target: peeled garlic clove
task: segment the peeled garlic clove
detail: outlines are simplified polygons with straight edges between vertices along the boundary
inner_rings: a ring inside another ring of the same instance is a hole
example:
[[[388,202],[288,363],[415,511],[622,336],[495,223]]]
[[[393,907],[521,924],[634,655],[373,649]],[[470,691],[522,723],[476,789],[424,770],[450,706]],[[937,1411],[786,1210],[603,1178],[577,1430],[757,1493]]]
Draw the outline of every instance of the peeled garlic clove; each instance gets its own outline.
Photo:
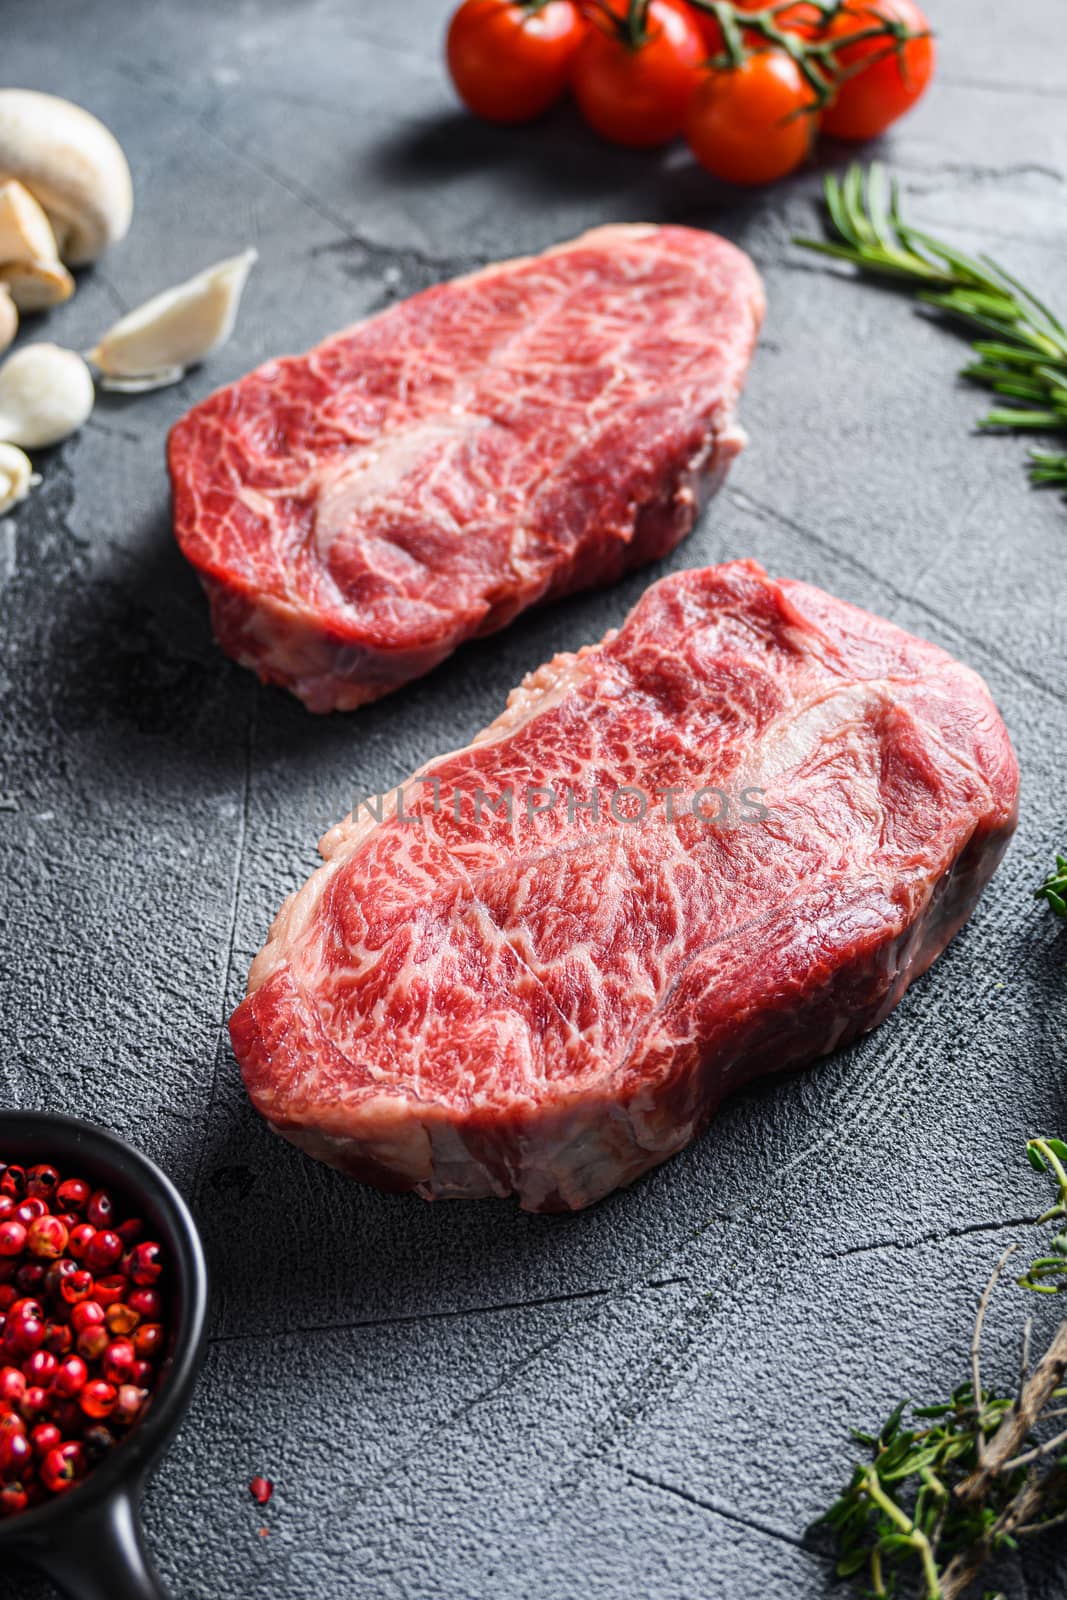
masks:
[[[26,260],[8,260],[0,256],[0,277],[20,311],[34,312],[48,309],[69,299],[74,291],[74,281],[68,270],[57,260],[34,259]]]
[[[0,367],[0,441],[32,449],[56,444],[74,433],[90,416],[95,397],[91,374],[83,359],[76,353],[45,342],[27,345],[13,354]]]
[[[258,253],[253,248],[203,271],[187,281],[157,295],[116,323],[87,357],[100,372],[102,388],[137,390],[156,388],[179,380],[187,368],[198,363],[224,343],[233,331],[242,293]]]
[[[0,516],[4,515],[16,504],[26,498],[31,488],[39,479],[33,472],[31,462],[23,452],[14,445],[0,443]]]
[[[5,284],[0,283],[0,350],[6,349],[13,340],[17,332],[19,320],[17,308]]]

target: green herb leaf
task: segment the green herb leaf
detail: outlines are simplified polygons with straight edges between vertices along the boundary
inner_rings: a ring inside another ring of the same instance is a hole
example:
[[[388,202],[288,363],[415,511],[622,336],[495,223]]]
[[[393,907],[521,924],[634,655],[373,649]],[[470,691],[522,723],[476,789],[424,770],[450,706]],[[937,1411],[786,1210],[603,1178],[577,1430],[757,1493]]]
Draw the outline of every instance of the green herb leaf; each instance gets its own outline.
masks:
[[[1067,857],[1057,852],[1056,867],[1034,892],[1036,898],[1044,898],[1057,916],[1067,917]],[[1067,456],[1063,461],[1065,480],[1067,480]],[[1067,1160],[1067,1154],[1060,1154],[1060,1150],[1054,1150],[1061,1160]],[[1062,1141],[1046,1141],[1051,1149]]]
[[[794,238],[798,246],[848,262],[867,274],[913,282],[920,300],[940,316],[974,332],[996,337],[975,339],[971,347],[977,359],[962,369],[962,376],[1017,404],[993,409],[978,421],[980,430],[1046,431],[1067,434],[1067,328],[1055,313],[1009,271],[984,253],[975,258],[903,220],[896,183],[888,185],[884,168],[876,162],[866,170],[854,163],[840,180],[830,174],[823,180],[829,238]],[[1033,486],[1067,489],[1067,454],[1032,450],[1028,469]],[[1067,879],[1045,895],[1056,914],[1067,917]]]

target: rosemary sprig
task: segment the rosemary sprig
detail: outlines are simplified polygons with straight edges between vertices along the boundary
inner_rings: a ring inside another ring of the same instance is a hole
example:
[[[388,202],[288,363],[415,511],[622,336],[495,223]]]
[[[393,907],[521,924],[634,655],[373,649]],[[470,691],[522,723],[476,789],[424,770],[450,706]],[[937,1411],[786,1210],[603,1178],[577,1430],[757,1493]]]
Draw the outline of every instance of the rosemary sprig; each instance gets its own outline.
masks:
[[[1015,1395],[1000,1395],[984,1387],[981,1371],[981,1332],[992,1295],[1017,1245],[1004,1251],[980,1298],[971,1345],[971,1374],[946,1401],[922,1406],[902,1400],[877,1436],[854,1433],[871,1458],[856,1465],[847,1488],[820,1521],[836,1538],[838,1575],[859,1585],[872,1600],[911,1596],[919,1600],[958,1600],[971,1590],[989,1561],[1025,1539],[1067,1522],[1067,1429],[1062,1428],[1067,1396],[1067,1317],[1060,1323],[1044,1355],[1030,1367],[1030,1321],[1024,1327],[1019,1381]],[[1067,1221],[1067,1142],[1046,1138],[1029,1140],[1026,1154],[1037,1171],[1052,1175],[1058,1190],[1056,1202],[1035,1221],[1039,1225]],[[1017,1283],[1044,1294],[1067,1292],[1067,1236],[1062,1228]],[[1004,1600],[987,1589],[986,1600]]]
[[[1034,891],[1035,898],[1044,898],[1057,916],[1067,919],[1067,856],[1057,853],[1056,860],[1056,867],[1047,877],[1043,884]],[[1063,460],[1065,479],[1067,481],[1067,456]]]
[[[1061,454],[1033,449],[1029,452],[1031,463],[1030,472],[1033,483],[1038,486],[1055,486],[1067,489],[1067,453]]]
[[[884,168],[876,162],[866,171],[854,163],[841,180],[830,174],[823,180],[830,239],[795,238],[797,245],[851,263],[863,271],[914,285],[922,302],[979,338],[972,340],[972,359],[960,374],[1007,401],[987,412],[977,425],[983,429],[1063,432],[1067,436],[1067,330],[1057,316],[1015,277],[985,254],[973,258],[903,220],[897,184],[888,182]],[[1034,485],[1067,488],[1067,454],[1030,450],[1030,475]]]

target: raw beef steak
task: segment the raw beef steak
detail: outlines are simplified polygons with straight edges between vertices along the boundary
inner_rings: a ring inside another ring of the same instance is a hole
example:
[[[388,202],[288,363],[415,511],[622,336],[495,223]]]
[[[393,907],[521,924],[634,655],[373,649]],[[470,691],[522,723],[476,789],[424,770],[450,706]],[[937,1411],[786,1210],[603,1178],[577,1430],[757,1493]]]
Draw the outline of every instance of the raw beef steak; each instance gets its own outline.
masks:
[[[409,782],[376,822],[366,804],[323,838],[324,864],[284,906],[250,972],[249,991],[230,1027],[251,1099],[279,1131],[316,1156],[378,1185],[438,1197],[517,1194],[527,1209],[582,1208],[684,1147],[705,1124],[724,1095],[757,1075],[811,1061],[880,1023],[968,917],[1015,828],[1018,772],[1009,739],[981,678],[935,647],[802,583],[771,580],[756,563],[742,562],[669,576],[650,588],[619,631],[575,655],[561,655],[525,680],[499,718],[467,748],[437,759]]]
[[[683,538],[744,441],[733,415],[763,311],[762,286],[748,257],[713,234],[680,227],[604,226],[540,256],[505,263],[420,293],[296,358],[274,360],[195,407],[171,433],[169,452],[177,538],[209,595],[215,633],[223,648],[266,680],[288,686],[313,712],[352,708],[380,696],[438,664],[463,640],[498,629],[536,602],[615,579],[629,568],[661,556]]]

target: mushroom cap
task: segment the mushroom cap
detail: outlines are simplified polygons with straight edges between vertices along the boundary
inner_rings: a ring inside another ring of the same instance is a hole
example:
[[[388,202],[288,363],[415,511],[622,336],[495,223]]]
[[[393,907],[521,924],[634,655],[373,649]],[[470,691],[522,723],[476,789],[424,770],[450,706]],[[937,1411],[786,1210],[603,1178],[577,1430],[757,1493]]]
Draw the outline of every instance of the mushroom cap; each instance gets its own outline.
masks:
[[[124,237],[131,222],[133,202],[131,174],[123,151],[111,132],[88,111],[56,96],[25,89],[0,89],[0,180],[15,179],[24,185],[43,207],[55,232],[60,258],[72,266],[94,261],[107,247]]]

